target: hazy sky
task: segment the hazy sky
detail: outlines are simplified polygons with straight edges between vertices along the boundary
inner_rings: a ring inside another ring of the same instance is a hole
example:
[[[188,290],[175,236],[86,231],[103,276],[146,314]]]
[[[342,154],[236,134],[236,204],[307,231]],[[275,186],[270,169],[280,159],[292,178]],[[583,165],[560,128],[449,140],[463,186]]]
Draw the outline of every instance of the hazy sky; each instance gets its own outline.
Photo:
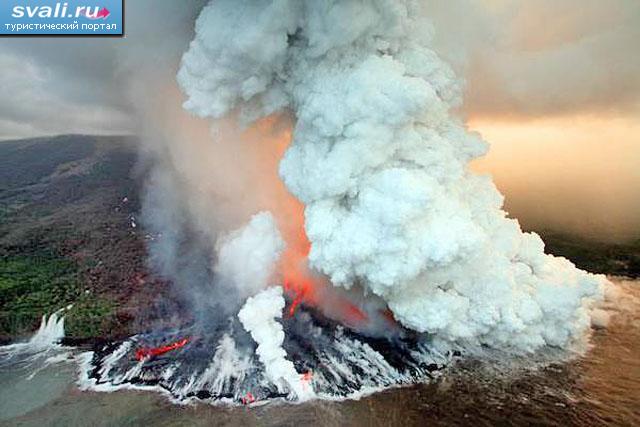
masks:
[[[607,228],[613,214],[616,223],[640,223],[640,178],[637,170],[640,165],[640,0],[425,0],[434,22],[438,49],[468,81],[463,115],[492,145],[492,152],[476,168],[493,173],[500,188],[511,195],[507,206],[534,225],[536,215],[557,215],[544,209],[574,209],[594,213],[582,214],[579,227]],[[174,67],[191,35],[193,20],[204,1],[138,0],[127,2],[127,37],[123,39],[80,39],[0,38],[0,139],[64,133],[114,134],[136,132],[136,119],[130,106],[129,74],[135,71],[135,57],[157,57],[159,66]],[[624,207],[614,206],[613,200],[632,199]],[[524,203],[533,199],[538,207]],[[628,233],[611,230],[616,236]]]
[[[471,118],[525,120],[542,117],[591,113],[598,114],[639,116],[640,107],[640,0],[427,0],[428,10],[433,17],[439,48],[468,79],[465,111]],[[146,45],[143,55],[161,49],[173,39],[184,40],[183,34],[190,31],[192,17],[203,1],[157,1],[139,1],[127,3],[128,35],[125,39],[79,39],[3,38],[0,42],[0,90],[0,138],[17,137],[66,132],[117,133],[133,129],[127,105],[126,84],[128,70],[123,73],[121,57],[133,46]]]
[[[635,0],[488,0],[473,2],[431,0],[438,29],[437,37],[445,52],[459,63],[466,63],[465,74],[468,84],[465,110],[474,117],[501,118],[510,117],[516,120],[553,115],[585,113],[637,115],[640,110],[640,2]]]

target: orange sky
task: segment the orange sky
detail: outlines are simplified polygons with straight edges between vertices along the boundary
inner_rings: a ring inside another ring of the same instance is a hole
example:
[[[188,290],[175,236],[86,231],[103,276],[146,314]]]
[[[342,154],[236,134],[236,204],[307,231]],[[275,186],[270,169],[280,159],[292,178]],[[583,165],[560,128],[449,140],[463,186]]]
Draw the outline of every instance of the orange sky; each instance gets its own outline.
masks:
[[[470,119],[469,127],[480,132],[491,145],[490,154],[472,164],[475,171],[492,173],[498,188],[507,195],[506,209],[527,228],[564,230],[609,240],[625,240],[640,237],[640,119],[628,117],[602,117],[591,115],[575,115],[528,120]]]
[[[499,188],[506,196],[506,209],[527,228],[569,231],[610,240],[640,238],[640,49],[640,0],[629,0],[425,0],[435,28],[435,42],[439,51],[467,81],[462,112],[471,128],[479,131],[491,145],[490,153],[472,166],[475,170],[492,173]]]

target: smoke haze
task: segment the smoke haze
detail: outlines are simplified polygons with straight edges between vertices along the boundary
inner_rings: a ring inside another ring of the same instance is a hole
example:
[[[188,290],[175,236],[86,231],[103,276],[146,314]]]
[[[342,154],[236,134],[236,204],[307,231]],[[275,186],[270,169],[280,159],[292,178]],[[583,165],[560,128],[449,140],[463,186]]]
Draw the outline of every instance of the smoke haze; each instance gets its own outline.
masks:
[[[506,194],[506,210],[527,229],[544,230],[576,235],[609,242],[626,242],[640,239],[640,148],[640,124],[632,118],[586,115],[562,119],[552,118],[524,122],[487,120],[470,120],[470,127],[477,130],[492,144],[489,153],[473,165],[474,170],[492,174],[499,189]]]

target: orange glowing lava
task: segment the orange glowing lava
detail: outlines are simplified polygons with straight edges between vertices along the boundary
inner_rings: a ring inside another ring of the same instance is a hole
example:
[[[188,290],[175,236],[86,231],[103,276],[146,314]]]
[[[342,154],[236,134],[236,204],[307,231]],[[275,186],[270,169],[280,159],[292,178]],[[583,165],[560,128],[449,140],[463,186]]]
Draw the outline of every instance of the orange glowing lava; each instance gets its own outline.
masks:
[[[302,380],[306,382],[308,382],[312,380],[313,375],[313,371],[311,370],[310,370],[303,374],[302,375]]]
[[[311,246],[304,229],[304,205],[292,195],[288,191],[277,173],[279,162],[291,142],[292,136],[292,125],[289,118],[280,116],[270,116],[254,124],[247,132],[247,137],[251,139],[260,140],[260,150],[264,150],[261,157],[264,162],[263,166],[270,169],[273,175],[259,183],[269,194],[269,198],[265,200],[266,208],[274,214],[283,238],[286,244],[286,248],[281,258],[279,271],[284,288],[293,301],[288,309],[288,315],[293,316],[298,306],[302,303],[313,304],[317,302],[317,289],[320,284],[308,269],[308,257]]]
[[[342,310],[345,315],[345,321],[350,325],[355,326],[359,326],[364,324],[369,321],[368,315],[355,305],[345,300],[343,310]]]
[[[185,346],[189,341],[188,337],[178,341],[170,344],[158,347],[150,348],[141,348],[136,351],[135,356],[138,361],[142,361],[153,357],[161,355],[168,352]]]
[[[245,133],[245,137],[255,142],[253,154],[259,162],[255,163],[260,172],[256,185],[260,187],[260,194],[264,197],[261,201],[263,208],[272,212],[276,219],[279,229],[286,244],[286,248],[280,259],[278,278],[292,301],[287,310],[288,317],[294,316],[300,304],[317,305],[322,304],[341,321],[353,326],[360,326],[369,320],[367,314],[347,299],[338,295],[319,275],[315,275],[309,270],[308,261],[311,245],[305,232],[304,215],[304,205],[289,192],[277,173],[280,160],[291,143],[293,126],[290,116],[271,116],[254,123]]]
[[[254,403],[256,400],[252,393],[250,392],[251,391],[247,392],[245,396],[241,398],[241,402],[245,405],[252,403]]]
[[[310,248],[310,244],[305,234],[303,225],[301,224],[299,232],[295,235],[284,236],[288,246],[281,258],[281,270],[284,289],[290,295],[293,300],[289,308],[289,316],[293,316],[298,305],[303,302],[313,304],[316,299],[316,279],[309,273],[307,259]]]

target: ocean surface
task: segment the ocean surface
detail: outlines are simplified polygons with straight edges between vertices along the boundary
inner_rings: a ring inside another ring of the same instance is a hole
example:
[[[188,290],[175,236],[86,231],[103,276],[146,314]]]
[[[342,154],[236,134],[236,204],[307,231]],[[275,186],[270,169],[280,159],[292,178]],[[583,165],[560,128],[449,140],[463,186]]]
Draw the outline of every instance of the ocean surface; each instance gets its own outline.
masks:
[[[615,279],[623,293],[615,304],[616,311],[607,328],[595,329],[590,350],[583,356],[561,363],[541,364],[533,359],[522,359],[509,364],[469,360],[452,365],[438,380],[432,383],[383,391],[357,400],[333,401],[315,401],[299,404],[277,401],[255,406],[213,406],[203,403],[185,405],[172,403],[159,393],[138,391],[98,392],[80,390],[77,386],[78,368],[73,350],[61,349],[34,358],[5,360],[0,359],[0,426],[81,426],[150,425],[157,426],[208,425],[326,426],[349,425],[359,426],[396,425],[523,425],[640,426],[640,281]]]

